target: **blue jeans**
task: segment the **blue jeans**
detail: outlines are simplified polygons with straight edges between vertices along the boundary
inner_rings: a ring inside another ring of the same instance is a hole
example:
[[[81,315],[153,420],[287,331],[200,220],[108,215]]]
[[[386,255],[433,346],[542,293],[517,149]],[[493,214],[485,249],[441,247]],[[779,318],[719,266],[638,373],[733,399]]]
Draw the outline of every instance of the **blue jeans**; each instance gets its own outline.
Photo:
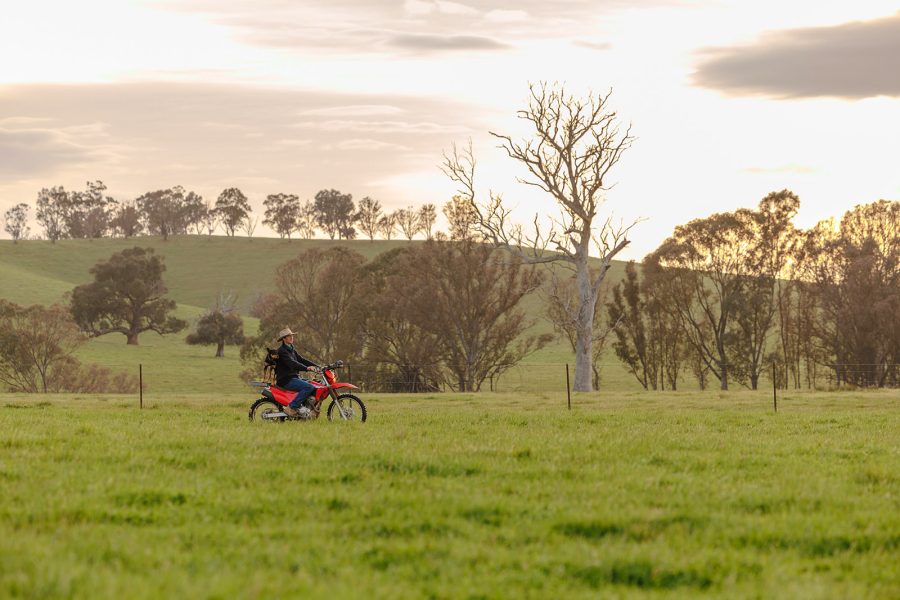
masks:
[[[306,398],[307,398],[312,394],[315,389],[313,385],[298,377],[294,377],[285,385],[280,387],[289,390],[298,392],[294,399],[290,402],[289,406],[294,409],[298,409]]]

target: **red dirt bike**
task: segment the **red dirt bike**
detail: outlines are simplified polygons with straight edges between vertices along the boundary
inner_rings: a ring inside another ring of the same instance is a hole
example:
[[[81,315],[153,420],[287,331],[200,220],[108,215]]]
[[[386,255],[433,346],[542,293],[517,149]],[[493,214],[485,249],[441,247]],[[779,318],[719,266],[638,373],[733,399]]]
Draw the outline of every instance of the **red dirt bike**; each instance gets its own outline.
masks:
[[[360,398],[352,394],[339,392],[346,390],[358,390],[359,388],[349,383],[337,381],[334,371],[343,367],[343,361],[339,361],[316,370],[317,379],[308,381],[316,388],[306,403],[312,405],[300,407],[298,416],[290,416],[283,410],[296,396],[296,391],[282,389],[267,382],[251,381],[250,386],[260,390],[262,396],[251,405],[249,412],[249,419],[272,423],[293,420],[313,420],[318,418],[324,401],[330,397],[331,401],[327,410],[328,420],[366,421],[367,415],[366,407]]]

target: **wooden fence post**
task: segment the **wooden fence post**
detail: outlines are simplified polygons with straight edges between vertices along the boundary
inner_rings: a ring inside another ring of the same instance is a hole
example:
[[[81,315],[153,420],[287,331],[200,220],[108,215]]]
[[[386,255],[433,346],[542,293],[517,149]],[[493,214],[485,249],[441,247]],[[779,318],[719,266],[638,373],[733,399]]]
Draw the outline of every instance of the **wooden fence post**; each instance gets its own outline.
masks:
[[[773,394],[773,400],[774,410],[777,414],[777,389],[776,370],[776,366],[774,361],[772,364]]]

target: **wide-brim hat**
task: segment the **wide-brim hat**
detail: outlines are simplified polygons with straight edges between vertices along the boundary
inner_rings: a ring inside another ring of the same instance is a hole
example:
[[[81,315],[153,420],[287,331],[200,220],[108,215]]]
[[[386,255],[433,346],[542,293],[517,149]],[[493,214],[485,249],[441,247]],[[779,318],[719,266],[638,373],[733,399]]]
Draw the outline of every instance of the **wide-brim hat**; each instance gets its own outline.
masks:
[[[295,335],[295,333],[289,328],[284,328],[278,333],[277,340],[280,341],[284,338],[289,335]]]

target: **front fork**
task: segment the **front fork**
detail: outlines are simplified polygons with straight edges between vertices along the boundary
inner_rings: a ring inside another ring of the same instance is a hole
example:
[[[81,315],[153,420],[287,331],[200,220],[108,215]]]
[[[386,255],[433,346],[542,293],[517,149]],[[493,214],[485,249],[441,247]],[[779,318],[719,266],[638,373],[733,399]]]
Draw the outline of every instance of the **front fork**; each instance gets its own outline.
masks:
[[[334,388],[330,388],[329,392],[341,416],[342,420],[347,420],[348,418],[339,400],[338,399],[338,395]]]

